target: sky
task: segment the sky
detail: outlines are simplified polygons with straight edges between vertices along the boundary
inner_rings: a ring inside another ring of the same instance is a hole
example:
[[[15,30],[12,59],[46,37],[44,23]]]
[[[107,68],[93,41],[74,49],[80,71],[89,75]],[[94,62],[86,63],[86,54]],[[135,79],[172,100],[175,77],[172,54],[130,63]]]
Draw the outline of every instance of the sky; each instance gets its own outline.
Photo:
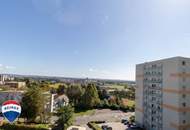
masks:
[[[171,57],[178,56],[190,57],[190,0],[5,0],[0,2],[0,73],[9,73],[29,75],[63,76],[68,77],[115,79],[135,80],[135,65],[141,63],[154,60]]]

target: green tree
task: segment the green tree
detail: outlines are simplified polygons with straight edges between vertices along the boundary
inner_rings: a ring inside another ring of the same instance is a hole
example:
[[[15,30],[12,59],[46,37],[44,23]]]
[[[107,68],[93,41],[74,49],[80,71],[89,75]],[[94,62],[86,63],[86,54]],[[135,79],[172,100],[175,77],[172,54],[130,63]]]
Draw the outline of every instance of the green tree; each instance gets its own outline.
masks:
[[[126,83],[124,86],[124,89],[128,89],[128,85]]]
[[[72,125],[73,121],[74,108],[72,106],[68,105],[67,106],[63,106],[59,108],[57,112],[58,120],[57,120],[55,129],[58,130],[65,130],[70,126]]]
[[[106,100],[109,96],[108,93],[106,89],[101,89],[99,85],[97,88],[99,97],[102,101],[103,100],[106,98]]]
[[[60,84],[57,90],[57,93],[61,95],[61,94],[65,94],[67,90],[67,85],[65,84],[61,85]]]
[[[22,99],[21,105],[22,107],[22,111],[23,117],[25,117],[26,118],[28,122],[34,122],[36,118],[36,117],[40,116],[41,117],[42,112],[43,114],[44,104],[44,100],[41,90],[38,86],[34,86],[30,88],[29,88],[27,92],[24,95]]]
[[[83,94],[83,90],[81,86],[77,84],[73,84],[75,85],[70,85],[67,90],[67,96],[69,97],[70,101],[74,103],[74,105],[78,105],[78,103],[81,98]]]
[[[100,103],[100,100],[97,89],[94,84],[88,84],[88,86],[87,86],[84,94],[82,98],[82,103],[81,103],[84,108],[88,109],[92,108],[96,106]]]

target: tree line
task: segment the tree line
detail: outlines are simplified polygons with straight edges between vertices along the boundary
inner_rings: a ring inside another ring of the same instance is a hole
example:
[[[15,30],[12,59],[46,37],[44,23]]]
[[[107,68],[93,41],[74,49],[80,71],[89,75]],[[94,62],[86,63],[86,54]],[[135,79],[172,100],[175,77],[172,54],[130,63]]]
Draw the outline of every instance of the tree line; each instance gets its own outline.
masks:
[[[64,94],[68,96],[69,100],[69,105],[58,108],[57,111],[56,115],[58,119],[54,128],[57,130],[64,130],[70,126],[72,124],[74,112],[78,111],[82,111],[90,109],[99,108],[105,108],[125,110],[134,110],[134,107],[130,108],[123,106],[122,101],[121,103],[122,98],[125,98],[134,99],[134,90],[126,91],[115,91],[110,95],[105,89],[101,89],[100,87],[95,84],[91,83],[85,85],[81,84],[65,84],[59,85],[59,86],[56,90],[55,88],[50,90],[51,93],[56,93],[60,95]],[[44,107],[47,102],[47,100],[44,96],[42,91],[44,86],[47,87],[47,83],[46,82],[42,82],[41,84],[34,82],[27,82],[27,91],[24,93],[21,104],[22,108],[22,116],[25,120],[26,123],[34,123],[37,121],[41,123],[49,123],[52,113],[51,113]]]

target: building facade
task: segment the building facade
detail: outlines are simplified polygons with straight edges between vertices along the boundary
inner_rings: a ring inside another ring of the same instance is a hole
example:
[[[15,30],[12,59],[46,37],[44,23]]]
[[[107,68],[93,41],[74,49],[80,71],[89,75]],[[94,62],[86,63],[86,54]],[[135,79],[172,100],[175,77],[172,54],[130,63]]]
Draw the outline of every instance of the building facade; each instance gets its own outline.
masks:
[[[4,85],[5,83],[5,81],[13,81],[14,79],[14,77],[10,75],[2,74],[0,74],[0,85]]]
[[[190,130],[190,58],[176,57],[172,58],[161,60],[136,65],[136,82],[137,86],[136,93],[136,107],[135,111],[136,119],[137,124],[143,126],[148,130]]]
[[[66,95],[62,94],[64,95],[52,94],[51,95],[50,108],[50,112],[56,112],[59,107],[65,106],[69,104],[69,99]]]
[[[10,81],[8,82],[3,83],[7,86],[11,87],[12,88],[22,88],[26,87],[26,83],[24,82]]]

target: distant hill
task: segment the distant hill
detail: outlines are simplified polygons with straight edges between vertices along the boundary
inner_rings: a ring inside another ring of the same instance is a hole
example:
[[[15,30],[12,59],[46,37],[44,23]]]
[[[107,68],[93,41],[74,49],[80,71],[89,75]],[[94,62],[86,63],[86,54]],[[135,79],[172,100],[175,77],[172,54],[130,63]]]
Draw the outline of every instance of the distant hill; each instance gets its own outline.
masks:
[[[7,75],[12,76],[16,78],[30,78],[36,80],[50,80],[54,81],[67,82],[72,81],[70,82],[81,81],[87,81],[91,82],[89,81],[96,82],[103,82],[107,83],[105,82],[112,83],[122,83],[135,84],[135,81],[125,80],[120,80],[110,79],[106,79],[90,78],[84,78],[70,77],[66,77],[52,76],[48,76],[32,75],[27,75],[11,74],[4,74],[2,75]]]

